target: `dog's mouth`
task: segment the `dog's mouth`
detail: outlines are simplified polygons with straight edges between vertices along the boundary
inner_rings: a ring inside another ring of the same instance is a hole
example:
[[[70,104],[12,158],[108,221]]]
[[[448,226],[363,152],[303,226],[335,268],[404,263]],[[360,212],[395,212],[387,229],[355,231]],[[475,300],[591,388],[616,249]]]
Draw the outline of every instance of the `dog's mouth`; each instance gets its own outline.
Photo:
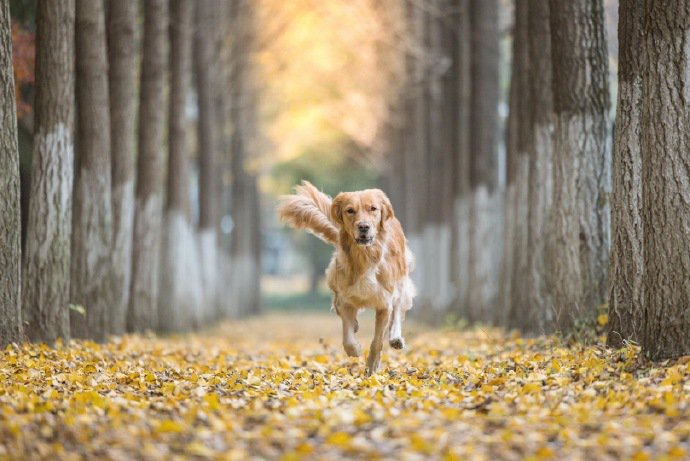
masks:
[[[364,236],[362,237],[356,238],[356,240],[355,240],[358,245],[370,245],[373,241],[374,240],[373,237]]]

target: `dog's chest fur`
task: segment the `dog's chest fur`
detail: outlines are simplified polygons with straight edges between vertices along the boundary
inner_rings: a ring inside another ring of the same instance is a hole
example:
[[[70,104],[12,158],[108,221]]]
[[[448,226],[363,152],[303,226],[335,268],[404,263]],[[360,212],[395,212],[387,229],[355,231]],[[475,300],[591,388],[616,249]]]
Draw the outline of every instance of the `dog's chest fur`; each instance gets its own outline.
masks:
[[[334,291],[339,302],[357,307],[381,308],[388,305],[392,293],[381,282],[378,277],[380,261],[376,264],[370,266],[360,273],[353,273],[346,270],[342,270],[342,266],[349,262],[344,258],[335,254],[327,270],[327,275],[330,288]],[[345,276],[349,273],[349,277]]]

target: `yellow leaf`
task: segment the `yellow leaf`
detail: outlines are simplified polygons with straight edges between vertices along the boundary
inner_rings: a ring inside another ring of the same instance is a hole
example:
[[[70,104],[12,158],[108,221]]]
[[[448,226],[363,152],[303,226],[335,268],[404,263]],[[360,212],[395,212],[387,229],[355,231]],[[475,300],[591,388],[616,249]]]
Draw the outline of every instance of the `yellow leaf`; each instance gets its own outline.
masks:
[[[156,428],[156,431],[162,433],[177,433],[183,430],[182,426],[177,422],[173,420],[164,420],[160,422]]]
[[[343,448],[348,446],[351,441],[351,436],[344,432],[336,432],[331,434],[326,438],[326,442],[333,445]]]
[[[599,316],[598,314],[597,321],[598,325],[603,326],[607,325],[608,323],[608,315],[606,314],[600,314]]]

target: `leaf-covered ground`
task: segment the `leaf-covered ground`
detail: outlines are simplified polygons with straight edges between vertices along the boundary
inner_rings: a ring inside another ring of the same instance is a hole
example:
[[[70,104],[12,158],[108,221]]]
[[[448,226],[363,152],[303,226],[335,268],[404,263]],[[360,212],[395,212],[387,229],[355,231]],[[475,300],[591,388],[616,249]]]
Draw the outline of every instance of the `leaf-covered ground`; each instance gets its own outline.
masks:
[[[54,350],[39,346],[8,347],[0,356],[0,459],[172,459],[195,458],[242,459],[337,459],[341,458],[422,459],[688,459],[690,455],[690,363],[684,360],[653,366],[639,359],[636,347],[612,353],[596,346],[566,348],[555,339],[526,340],[483,329],[469,332],[432,331],[409,325],[408,346],[405,352],[387,351],[384,370],[376,377],[363,378],[363,360],[346,358],[340,349],[338,319],[333,315],[277,315],[224,325],[213,332],[176,338],[126,337],[106,345],[79,342]],[[359,323],[367,327],[374,321],[368,316]],[[364,328],[363,339],[369,340],[370,328]]]

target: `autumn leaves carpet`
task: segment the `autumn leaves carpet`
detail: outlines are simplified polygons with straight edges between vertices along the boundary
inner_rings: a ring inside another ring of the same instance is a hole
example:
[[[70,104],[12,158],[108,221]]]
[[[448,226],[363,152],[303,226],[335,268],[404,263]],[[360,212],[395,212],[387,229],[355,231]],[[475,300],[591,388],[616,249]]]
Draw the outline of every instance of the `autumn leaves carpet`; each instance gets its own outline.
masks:
[[[555,339],[527,340],[484,329],[461,332],[425,329],[410,324],[409,347],[405,352],[387,351],[384,370],[376,377],[363,378],[363,359],[346,359],[340,348],[338,319],[333,315],[294,315],[276,315],[227,324],[212,332],[176,338],[127,337],[106,345],[79,342],[53,350],[39,346],[9,347],[0,353],[0,459],[340,459],[344,458],[417,459],[687,459],[690,455],[690,364],[682,360],[654,366],[641,360],[635,347],[612,352],[597,346],[566,346]],[[370,318],[363,318],[363,344],[370,339]]]

